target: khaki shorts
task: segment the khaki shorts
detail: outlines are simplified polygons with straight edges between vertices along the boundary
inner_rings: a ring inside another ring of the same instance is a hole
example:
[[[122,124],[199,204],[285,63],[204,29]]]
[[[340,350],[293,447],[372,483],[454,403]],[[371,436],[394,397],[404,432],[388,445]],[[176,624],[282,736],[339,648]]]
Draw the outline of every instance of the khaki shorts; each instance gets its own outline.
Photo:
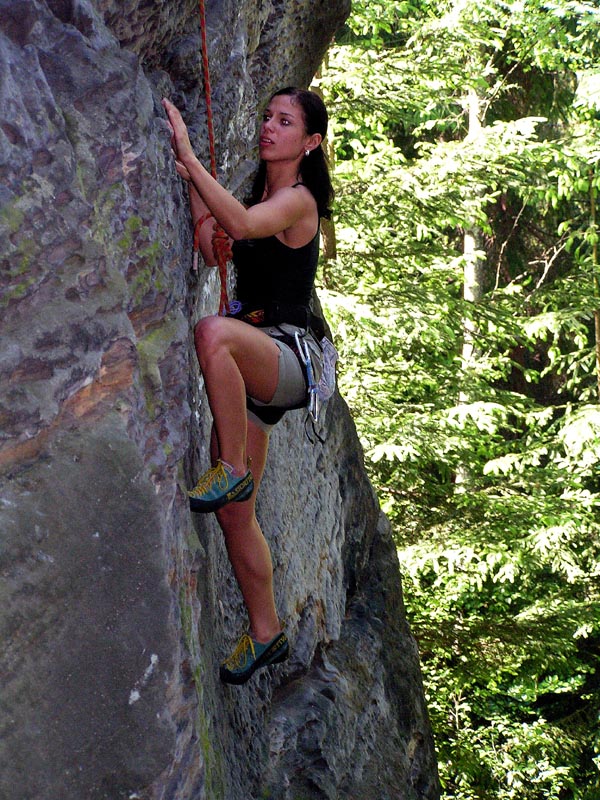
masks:
[[[248,411],[248,417],[265,432],[269,433],[273,427],[284,415],[287,410],[302,407],[306,401],[307,389],[304,373],[297,356],[292,348],[278,338],[282,331],[293,336],[296,331],[303,332],[303,329],[287,324],[283,324],[276,327],[262,328],[273,340],[280,349],[278,366],[279,370],[278,381],[273,398],[269,403],[263,403],[253,398],[248,397],[247,401]]]

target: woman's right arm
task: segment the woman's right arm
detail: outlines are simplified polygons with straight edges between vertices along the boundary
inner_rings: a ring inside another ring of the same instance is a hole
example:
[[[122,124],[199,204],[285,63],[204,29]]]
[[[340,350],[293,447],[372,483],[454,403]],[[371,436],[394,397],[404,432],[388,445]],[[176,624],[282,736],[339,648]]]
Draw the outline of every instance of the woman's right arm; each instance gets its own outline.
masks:
[[[171,142],[176,162],[177,173],[187,182],[190,209],[194,231],[194,249],[196,249],[196,244],[206,266],[213,267],[217,265],[217,260],[212,242],[215,223],[215,218],[196,188],[187,169],[181,160],[175,149],[175,142]],[[196,227],[200,220],[200,229],[196,232]]]

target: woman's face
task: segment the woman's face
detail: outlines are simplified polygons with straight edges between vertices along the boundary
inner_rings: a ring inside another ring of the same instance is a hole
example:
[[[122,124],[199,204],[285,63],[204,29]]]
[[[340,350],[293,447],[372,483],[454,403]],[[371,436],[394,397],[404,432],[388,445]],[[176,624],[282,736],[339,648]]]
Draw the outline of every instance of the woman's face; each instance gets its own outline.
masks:
[[[302,157],[306,148],[311,146],[312,138],[306,132],[303,110],[301,106],[293,97],[286,95],[278,95],[271,100],[263,116],[259,139],[259,156],[266,161],[296,160]]]

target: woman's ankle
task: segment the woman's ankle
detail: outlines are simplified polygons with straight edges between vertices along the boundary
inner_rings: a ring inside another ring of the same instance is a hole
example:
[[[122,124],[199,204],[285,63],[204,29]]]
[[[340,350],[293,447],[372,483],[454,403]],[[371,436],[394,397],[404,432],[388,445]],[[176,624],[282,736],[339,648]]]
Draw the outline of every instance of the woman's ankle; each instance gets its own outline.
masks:
[[[248,467],[243,464],[243,462],[237,462],[237,463],[228,461],[220,457],[219,460],[228,472],[236,477],[242,477],[248,472]]]
[[[273,640],[282,631],[283,625],[279,622],[274,626],[257,626],[257,629],[252,628],[250,631],[250,635],[252,639],[260,644],[266,644]]]

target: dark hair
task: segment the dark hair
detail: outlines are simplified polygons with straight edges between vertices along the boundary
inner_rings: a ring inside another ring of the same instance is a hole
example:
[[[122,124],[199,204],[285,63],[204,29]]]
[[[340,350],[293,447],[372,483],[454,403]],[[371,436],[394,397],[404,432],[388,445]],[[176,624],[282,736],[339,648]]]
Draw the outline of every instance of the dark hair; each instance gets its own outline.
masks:
[[[311,192],[317,204],[319,216],[329,219],[331,215],[331,205],[334,195],[327,160],[321,143],[317,148],[311,151],[310,155],[303,158],[300,164],[299,173],[302,181]],[[299,104],[303,112],[304,122],[307,134],[320,133],[324,140],[327,132],[328,116],[324,103],[317,93],[293,87],[286,87],[274,93],[269,100],[282,95],[291,97]],[[264,192],[266,176],[266,163],[261,161],[251,190],[250,203],[255,204],[261,201]]]

